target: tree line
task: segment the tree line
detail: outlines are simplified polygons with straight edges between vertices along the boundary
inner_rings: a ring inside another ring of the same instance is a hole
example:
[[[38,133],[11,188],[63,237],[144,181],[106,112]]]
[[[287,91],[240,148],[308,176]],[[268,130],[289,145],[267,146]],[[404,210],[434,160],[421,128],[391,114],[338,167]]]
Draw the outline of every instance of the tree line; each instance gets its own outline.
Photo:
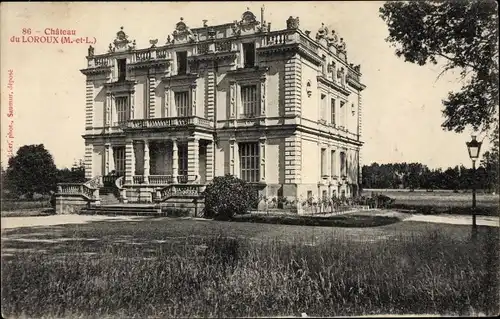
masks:
[[[458,190],[470,190],[474,185],[478,189],[490,192],[498,192],[498,166],[494,165],[490,162],[484,161],[476,170],[475,175],[472,168],[467,168],[461,165],[444,169],[429,169],[427,166],[420,163],[404,163],[384,164],[372,163],[371,165],[362,167],[362,184],[363,188],[375,188],[386,189],[384,188],[423,189],[430,190],[435,189]]]
[[[77,183],[85,181],[84,165],[82,160],[76,163],[70,168],[57,168],[52,156],[42,143],[37,145],[27,145],[20,147],[15,156],[9,158],[7,170],[1,166],[2,198],[18,198],[22,196],[29,199],[33,198],[35,194],[42,195],[47,195],[56,191],[57,183]]]

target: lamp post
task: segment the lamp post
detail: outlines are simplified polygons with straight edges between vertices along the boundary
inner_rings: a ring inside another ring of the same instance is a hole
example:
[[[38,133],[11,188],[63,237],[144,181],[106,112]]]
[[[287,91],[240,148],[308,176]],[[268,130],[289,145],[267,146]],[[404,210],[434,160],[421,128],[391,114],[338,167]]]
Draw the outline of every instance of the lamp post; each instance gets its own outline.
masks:
[[[475,163],[479,156],[479,154],[482,143],[477,141],[475,136],[473,134],[471,142],[465,142],[468,149],[469,155],[472,161],[473,174],[472,179],[473,179],[472,184],[472,214],[473,218],[472,223],[472,239],[475,239],[477,234],[476,213],[476,170]]]

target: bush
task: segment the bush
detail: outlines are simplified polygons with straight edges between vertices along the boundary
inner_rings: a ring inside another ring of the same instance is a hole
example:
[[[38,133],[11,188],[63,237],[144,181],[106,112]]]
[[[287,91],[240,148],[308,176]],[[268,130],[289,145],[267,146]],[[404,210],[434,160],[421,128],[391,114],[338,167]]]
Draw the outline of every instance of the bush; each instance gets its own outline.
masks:
[[[221,219],[228,219],[234,216],[234,214],[243,214],[247,213],[250,207],[254,206],[258,199],[258,197],[254,189],[248,184],[242,180],[229,174],[221,177],[215,177],[211,183],[207,187],[204,194],[205,196],[205,217]]]

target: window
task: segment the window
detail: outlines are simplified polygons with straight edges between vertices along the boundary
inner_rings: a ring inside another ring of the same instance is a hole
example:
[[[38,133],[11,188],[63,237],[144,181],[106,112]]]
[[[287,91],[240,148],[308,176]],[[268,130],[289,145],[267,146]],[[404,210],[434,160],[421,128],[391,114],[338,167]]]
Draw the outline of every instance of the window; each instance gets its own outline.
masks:
[[[335,100],[333,97],[331,100],[331,124],[334,125],[336,124],[335,111]]]
[[[187,72],[187,51],[181,51],[176,53],[177,59],[177,74],[180,75],[185,75]]]
[[[122,123],[128,121],[129,119],[129,112],[128,97],[116,97],[115,100],[117,116],[118,123]]]
[[[307,199],[312,199],[313,198],[312,191],[308,190],[307,193]]]
[[[322,193],[322,198],[323,200],[327,200],[328,199],[328,195],[326,190],[323,190]]]
[[[331,152],[331,172],[332,176],[337,176],[337,172],[336,157],[336,152],[337,151],[333,150]]]
[[[321,120],[325,120],[326,118],[326,107],[327,103],[326,96],[325,94],[321,94],[321,101],[320,118]]]
[[[114,147],[113,150],[116,174],[119,176],[123,176],[125,173],[125,148],[123,147]]]
[[[254,41],[249,43],[243,43],[244,66],[244,68],[250,68],[255,66],[255,45]]]
[[[240,167],[240,176],[244,181],[249,182],[259,182],[260,168],[259,143],[239,143]]]
[[[325,71],[327,70],[326,67],[326,56],[324,55],[322,55],[322,58],[323,62],[321,66],[322,66],[322,74],[325,75],[326,75],[327,72]]]
[[[178,176],[187,176],[188,172],[188,153],[187,144],[179,144],[178,147]]]
[[[125,81],[126,77],[126,59],[117,59],[118,80],[119,81]]]
[[[327,162],[326,155],[326,149],[322,148],[321,151],[321,175],[322,177],[326,177],[327,175],[327,167],[326,160]]]
[[[189,103],[189,91],[184,91],[180,92],[175,92],[175,102],[177,113],[177,117],[184,117],[191,116],[191,109]]]
[[[249,85],[247,86],[241,86],[242,112],[244,117],[255,117],[259,115],[259,100],[257,92],[257,85]]]

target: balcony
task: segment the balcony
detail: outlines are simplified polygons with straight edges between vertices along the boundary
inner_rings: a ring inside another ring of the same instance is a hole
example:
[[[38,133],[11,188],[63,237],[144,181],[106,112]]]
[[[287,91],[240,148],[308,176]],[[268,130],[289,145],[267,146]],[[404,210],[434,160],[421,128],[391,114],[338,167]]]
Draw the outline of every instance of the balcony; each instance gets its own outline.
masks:
[[[146,129],[169,128],[178,128],[192,126],[197,126],[210,129],[214,128],[214,122],[208,119],[203,118],[195,116],[189,117],[177,117],[163,118],[141,119],[137,119],[131,120],[126,123],[125,130],[136,129]]]

